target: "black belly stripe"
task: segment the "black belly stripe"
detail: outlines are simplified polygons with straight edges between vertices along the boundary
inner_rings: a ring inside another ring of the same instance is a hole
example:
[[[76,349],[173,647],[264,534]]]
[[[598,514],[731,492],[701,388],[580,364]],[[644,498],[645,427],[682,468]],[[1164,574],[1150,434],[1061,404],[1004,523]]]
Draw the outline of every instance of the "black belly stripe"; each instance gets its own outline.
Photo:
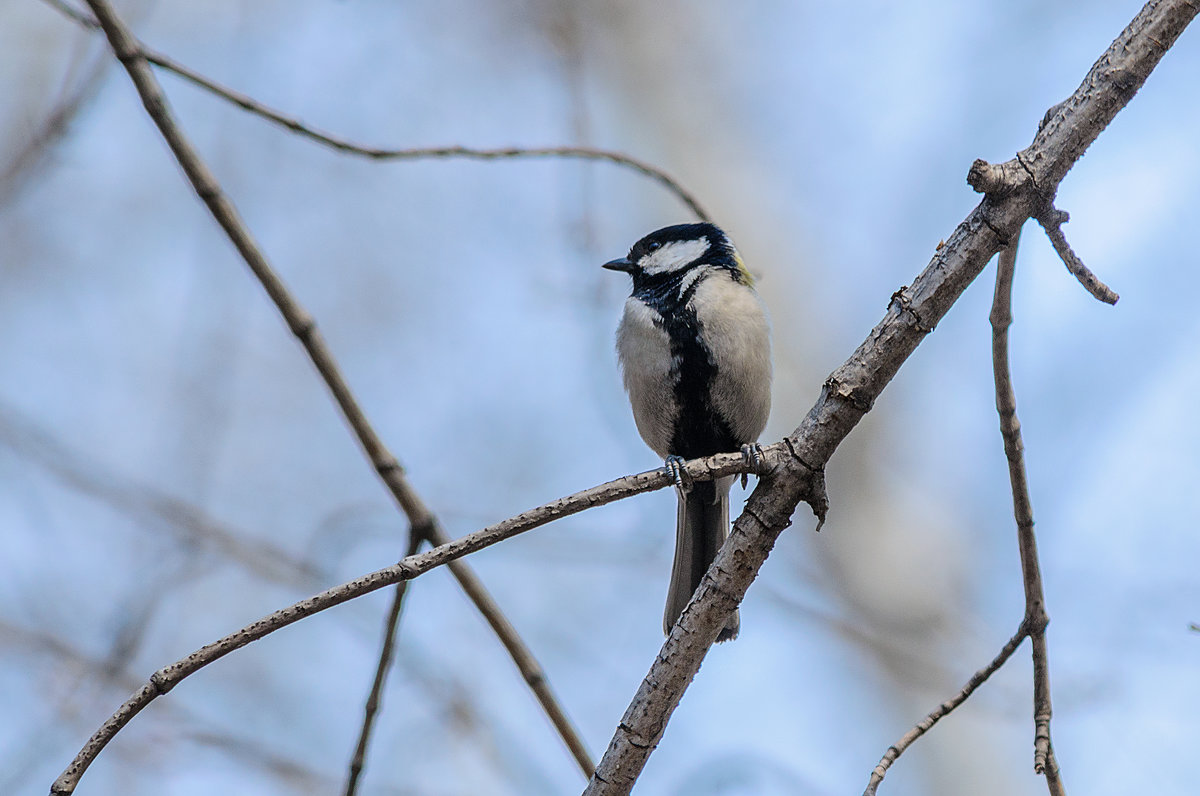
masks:
[[[688,459],[706,456],[721,452],[736,452],[744,441],[736,439],[728,424],[717,411],[711,399],[711,386],[715,381],[718,369],[711,352],[701,341],[701,324],[694,311],[688,304],[701,280],[697,280],[680,292],[683,279],[681,275],[653,285],[654,289],[638,291],[636,295],[659,312],[662,326],[669,336],[673,360],[674,396],[679,411],[669,446],[669,453]]]
[[[680,411],[671,442],[671,453],[689,459],[738,450],[739,445],[728,425],[716,410],[711,400],[711,387],[717,375],[717,367],[708,348],[698,341],[699,323],[691,310],[676,314],[674,321],[679,335],[672,334],[672,352],[679,373],[675,385],[675,398]]]

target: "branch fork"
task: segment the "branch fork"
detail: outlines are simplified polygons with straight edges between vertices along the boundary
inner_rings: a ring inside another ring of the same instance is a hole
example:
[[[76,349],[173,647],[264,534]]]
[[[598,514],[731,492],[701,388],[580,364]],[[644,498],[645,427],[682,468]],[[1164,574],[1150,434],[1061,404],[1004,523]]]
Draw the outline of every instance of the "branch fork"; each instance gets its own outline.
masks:
[[[1069,245],[1061,228],[1069,219],[1069,214],[1055,207],[1054,202],[1057,186],[1051,191],[1041,190],[1034,172],[1022,157],[1022,153],[1018,153],[1014,158],[1002,164],[991,164],[981,159],[976,159],[968,171],[967,182],[972,188],[992,199],[1008,198],[1015,194],[1025,194],[1032,205],[1030,215],[1039,222],[1066,268],[1095,299],[1111,305],[1120,297],[1091,271]],[[1010,239],[989,222],[985,215],[984,219],[1006,246]],[[1064,103],[1049,109],[1041,127],[1046,127],[1046,121],[1054,116]],[[893,298],[901,296],[899,291]]]

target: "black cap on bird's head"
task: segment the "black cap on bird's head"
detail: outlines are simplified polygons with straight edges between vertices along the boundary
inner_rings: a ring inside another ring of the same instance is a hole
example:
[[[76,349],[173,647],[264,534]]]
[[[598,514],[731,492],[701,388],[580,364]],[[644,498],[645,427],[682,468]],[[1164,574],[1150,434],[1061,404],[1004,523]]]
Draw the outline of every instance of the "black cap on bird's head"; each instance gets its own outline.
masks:
[[[648,234],[633,245],[627,256],[605,263],[603,268],[630,273],[636,286],[640,283],[671,279],[697,266],[708,265],[730,270],[738,281],[749,283],[749,277],[736,250],[726,234],[713,223],[694,223],[669,226]]]

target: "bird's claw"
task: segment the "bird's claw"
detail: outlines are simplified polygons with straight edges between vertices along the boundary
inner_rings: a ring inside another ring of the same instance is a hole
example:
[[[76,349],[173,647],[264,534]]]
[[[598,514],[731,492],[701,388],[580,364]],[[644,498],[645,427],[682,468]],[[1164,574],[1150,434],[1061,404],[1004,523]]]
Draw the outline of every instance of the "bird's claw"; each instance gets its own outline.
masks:
[[[741,453],[746,462],[753,471],[757,474],[765,458],[761,445],[757,443],[751,443],[740,446]],[[748,477],[748,473],[744,472],[741,475],[741,484],[743,489],[747,488]]]
[[[676,488],[681,496],[685,496],[690,489],[690,478],[682,466],[685,461],[682,457],[673,455],[667,457],[664,462],[667,473],[673,478]]]

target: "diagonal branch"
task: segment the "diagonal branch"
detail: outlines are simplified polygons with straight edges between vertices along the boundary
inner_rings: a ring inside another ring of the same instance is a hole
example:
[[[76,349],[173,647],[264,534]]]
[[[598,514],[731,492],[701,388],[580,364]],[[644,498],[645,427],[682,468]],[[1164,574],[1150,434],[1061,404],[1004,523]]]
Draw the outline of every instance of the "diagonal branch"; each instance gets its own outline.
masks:
[[[980,686],[1005,664],[1028,634],[1025,624],[1023,622],[1017,633],[1013,635],[989,664],[974,674],[957,694],[939,705],[888,749],[872,773],[863,796],[874,796],[887,771],[903,752],[919,738],[931,729],[936,723],[958,707]]]
[[[409,580],[440,566],[451,564],[462,557],[557,519],[618,500],[673,485],[675,480],[664,468],[623,477],[554,501],[473,533],[319,593],[273,613],[197,650],[191,654],[156,671],[92,736],[52,787],[52,793],[72,793],[82,775],[107,744],[124,726],[153,701],[202,668],[261,638],[307,617],[382,588]],[[723,453],[681,465],[692,479],[703,480],[746,472],[748,467],[743,455]],[[762,448],[764,461],[771,463],[788,454],[785,442]]]
[[[837,447],[870,408],[894,374],[993,256],[1013,239],[1025,221],[1036,215],[1078,158],[1136,92],[1164,54],[1200,10],[1191,0],[1151,0],[1098,60],[1076,92],[1045,120],[1017,167],[1029,174],[1027,183],[1002,191],[991,191],[950,236],[915,282],[895,295],[886,315],[849,359],[832,374],[806,419],[787,440],[794,455],[776,464],[757,486],[698,590],[664,644],[623,717],[585,793],[592,796],[629,793],[666,728],[669,718],[727,619],[740,602],[800,500],[808,500],[821,515],[824,495],[819,474]]]
[[[363,768],[376,716],[381,703],[383,687],[390,669],[396,634],[408,581],[400,581],[394,588],[394,596],[385,625],[384,637],[374,678],[364,709],[364,717],[355,751],[350,763],[344,792],[345,796],[355,796],[359,779]],[[415,555],[426,535],[418,528],[410,528],[406,558]]]
[[[320,130],[294,117],[272,108],[243,93],[223,85],[130,37],[137,52],[147,61],[171,72],[198,87],[247,111],[317,143],[345,154],[379,160],[410,160],[436,158],[462,158],[478,160],[491,160],[521,158],[565,158],[608,162],[634,171],[656,181],[674,195],[702,221],[712,220],[695,196],[662,169],[650,163],[618,151],[579,146],[481,148],[459,146],[408,148],[382,148],[360,144],[332,133]],[[63,0],[43,0],[73,21],[91,30],[100,30],[100,24]]]
[[[136,40],[106,0],[88,0],[91,10],[102,27],[115,54],[127,70],[147,110],[194,189],[240,253],[310,357],[328,387],[366,455],[414,528],[427,529],[427,538],[435,547],[449,541],[440,525],[406,479],[403,468],[376,433],[351,392],[311,316],[297,303],[257,246],[228,197],[173,120],[165,98]],[[585,775],[594,768],[577,730],[559,705],[538,662],[465,561],[454,561],[450,566],[451,572],[494,630]],[[70,792],[86,764],[72,778],[64,774],[54,787]],[[143,689],[140,693],[147,704],[156,694]]]
[[[545,713],[585,777],[594,770],[595,764],[581,736],[551,688],[548,677],[537,660],[471,568],[463,561],[455,560],[448,563],[448,567],[466,595],[476,606],[509,654],[526,684]],[[450,538],[441,530],[434,520],[436,534],[429,537],[431,544],[438,546],[448,545]]]
[[[1050,206],[1047,211],[1037,217],[1052,245],[1068,270],[1093,297],[1105,303],[1114,304],[1118,301],[1118,295],[1098,278],[1083,262],[1070,246],[1066,239],[1061,226],[1069,220],[1068,214]]]

